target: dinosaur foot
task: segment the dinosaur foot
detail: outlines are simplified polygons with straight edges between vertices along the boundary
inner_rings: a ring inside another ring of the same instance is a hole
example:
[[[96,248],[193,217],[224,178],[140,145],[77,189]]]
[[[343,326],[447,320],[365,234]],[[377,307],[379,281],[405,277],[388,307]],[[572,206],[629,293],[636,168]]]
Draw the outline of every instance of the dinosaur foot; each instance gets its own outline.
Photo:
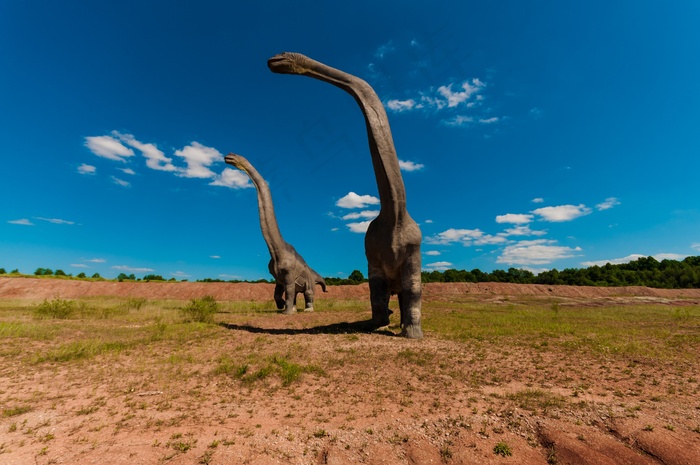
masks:
[[[312,307],[307,307],[302,311],[307,312],[313,312],[314,310],[314,308]]]
[[[403,328],[399,336],[405,337],[411,339],[422,339],[423,335],[421,326],[416,324],[412,325],[408,325]]]
[[[289,315],[297,313],[297,311],[296,307],[293,307],[286,309],[280,313],[285,314]]]

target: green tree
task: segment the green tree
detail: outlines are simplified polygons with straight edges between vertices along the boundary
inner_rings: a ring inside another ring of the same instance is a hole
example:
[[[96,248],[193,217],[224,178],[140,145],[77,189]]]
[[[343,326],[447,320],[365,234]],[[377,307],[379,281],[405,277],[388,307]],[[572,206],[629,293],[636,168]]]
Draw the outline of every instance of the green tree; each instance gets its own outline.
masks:
[[[6,274],[6,270],[4,268],[0,268],[0,274]]]
[[[66,276],[66,274],[63,270],[59,269],[57,269],[54,274],[57,276]]]
[[[86,274],[83,272],[80,273],[75,277],[80,278],[82,278],[80,279],[86,278]]]
[[[143,278],[144,281],[164,281],[164,279],[162,276],[154,274],[147,274],[149,275],[145,275]]]
[[[91,278],[96,279],[101,279],[101,277],[99,273],[94,273],[91,277]]]
[[[361,283],[365,280],[364,276],[358,269],[352,271],[348,278],[350,281],[356,284],[360,284]]]

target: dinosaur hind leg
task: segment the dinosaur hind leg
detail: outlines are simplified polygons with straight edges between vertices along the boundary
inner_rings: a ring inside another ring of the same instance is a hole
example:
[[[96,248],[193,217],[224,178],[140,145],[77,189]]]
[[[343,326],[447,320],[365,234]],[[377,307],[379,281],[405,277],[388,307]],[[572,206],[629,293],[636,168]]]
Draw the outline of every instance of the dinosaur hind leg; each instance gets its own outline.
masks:
[[[372,310],[372,327],[377,328],[389,325],[389,318],[390,312],[388,306],[390,298],[390,291],[388,281],[383,271],[379,268],[370,265],[368,271],[369,279],[370,299]]]
[[[310,312],[314,311],[314,306],[313,308],[314,300],[314,292],[313,288],[310,289],[308,288],[304,290],[305,309],[303,310],[306,312]]]
[[[296,287],[294,282],[292,280],[291,284],[287,284],[284,286],[285,292],[285,305],[283,313],[287,314],[291,314],[296,313]]]
[[[399,294],[399,303],[401,315],[401,335],[408,338],[419,339],[423,337],[421,325],[421,297],[422,293],[421,276],[421,257],[419,251],[410,255],[410,256],[402,266],[401,273],[401,290]]]

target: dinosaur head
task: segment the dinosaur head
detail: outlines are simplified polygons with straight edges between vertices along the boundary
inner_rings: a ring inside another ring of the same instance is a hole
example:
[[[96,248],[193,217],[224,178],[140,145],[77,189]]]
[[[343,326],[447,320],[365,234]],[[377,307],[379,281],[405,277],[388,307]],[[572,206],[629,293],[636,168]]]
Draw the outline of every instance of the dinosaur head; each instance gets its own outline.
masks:
[[[225,158],[225,162],[228,164],[245,171],[244,165],[243,163],[245,159],[241,156],[233,153],[229,153]]]
[[[271,71],[275,73],[286,74],[303,74],[307,69],[306,63],[309,59],[302,54],[290,52],[283,52],[268,59],[268,66]]]

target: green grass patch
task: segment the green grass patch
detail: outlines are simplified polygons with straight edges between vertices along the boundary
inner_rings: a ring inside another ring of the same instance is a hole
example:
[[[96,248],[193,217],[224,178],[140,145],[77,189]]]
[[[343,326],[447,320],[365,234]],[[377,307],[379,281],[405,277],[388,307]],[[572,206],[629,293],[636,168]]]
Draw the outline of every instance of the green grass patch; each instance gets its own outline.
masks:
[[[11,417],[21,415],[30,411],[31,411],[31,407],[27,406],[16,406],[18,407],[14,407],[3,409],[2,412],[2,417]]]
[[[189,322],[212,323],[214,315],[217,313],[219,307],[213,296],[206,296],[199,299],[192,299],[186,306],[181,309],[181,313],[184,319]]]

